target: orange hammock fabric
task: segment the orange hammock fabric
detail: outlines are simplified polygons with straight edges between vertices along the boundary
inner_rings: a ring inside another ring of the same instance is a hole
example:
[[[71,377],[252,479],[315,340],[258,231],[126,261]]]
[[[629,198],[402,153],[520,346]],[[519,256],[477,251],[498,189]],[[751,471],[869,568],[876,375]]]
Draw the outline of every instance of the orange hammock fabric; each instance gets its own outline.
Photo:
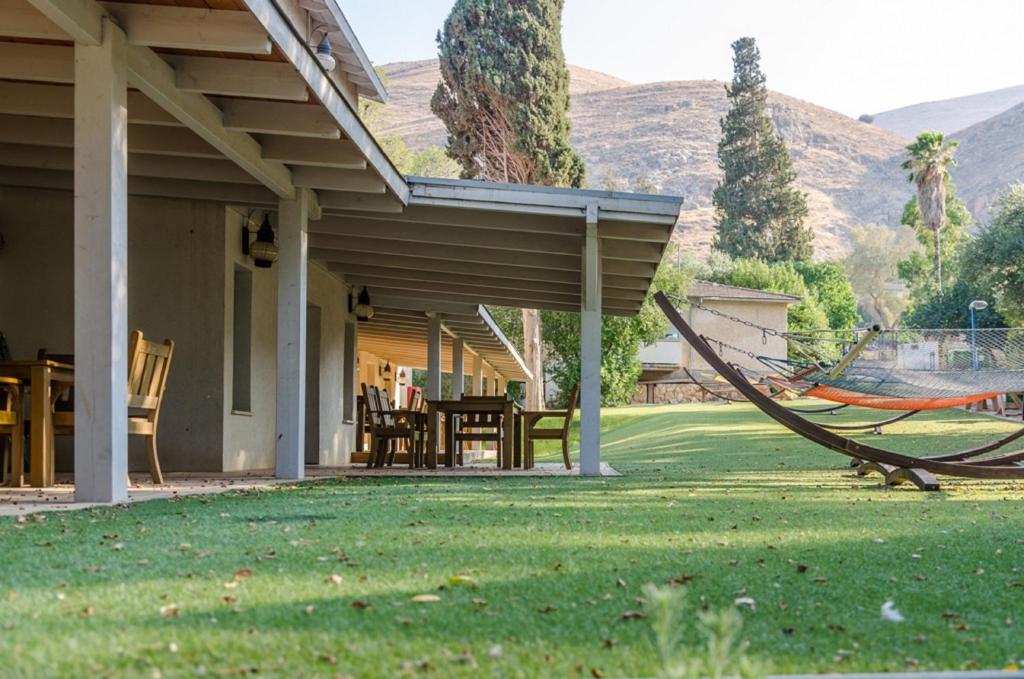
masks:
[[[807,390],[804,395],[840,403],[877,409],[894,410],[928,410],[941,409],[962,406],[989,398],[997,397],[998,392],[947,398],[906,398],[870,395],[853,392],[830,386],[818,385]]]
[[[998,396],[999,392],[987,393],[945,398],[910,398],[872,395],[849,391],[836,387],[821,385],[813,385],[807,382],[782,380],[776,377],[767,377],[767,381],[779,388],[797,392],[804,396],[815,397],[834,402],[876,409],[893,410],[934,410],[962,406]]]

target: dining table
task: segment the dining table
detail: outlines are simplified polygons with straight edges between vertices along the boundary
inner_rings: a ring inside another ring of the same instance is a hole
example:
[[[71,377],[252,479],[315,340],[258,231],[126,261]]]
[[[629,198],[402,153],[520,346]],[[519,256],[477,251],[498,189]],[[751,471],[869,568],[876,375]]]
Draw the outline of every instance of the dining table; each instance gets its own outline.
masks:
[[[513,400],[502,396],[485,397],[480,395],[467,398],[440,400],[427,400],[427,446],[426,463],[429,468],[437,468],[439,453],[439,438],[440,418],[444,417],[444,463],[446,467],[455,467],[455,447],[454,442],[455,420],[457,416],[472,413],[500,413],[502,418],[502,454],[499,460],[500,467],[506,471],[522,465],[522,406]]]
[[[29,388],[30,396],[28,400],[31,425],[29,429],[30,441],[30,484],[34,487],[45,487],[54,485],[54,438],[52,400],[53,390],[74,384],[74,369],[72,365],[49,359],[15,360],[0,361],[0,376],[16,378]],[[24,460],[12,460],[11,486],[24,487]]]

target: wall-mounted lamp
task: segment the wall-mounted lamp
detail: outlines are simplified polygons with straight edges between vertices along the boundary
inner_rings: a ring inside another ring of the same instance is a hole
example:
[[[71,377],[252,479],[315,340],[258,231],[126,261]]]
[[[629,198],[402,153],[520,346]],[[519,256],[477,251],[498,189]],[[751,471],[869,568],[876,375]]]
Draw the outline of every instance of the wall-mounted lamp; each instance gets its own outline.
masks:
[[[366,287],[364,286],[358,296],[354,305],[353,303],[352,296],[349,297],[349,312],[354,314],[357,320],[365,322],[373,318],[375,311],[371,304],[370,296]]]
[[[336,60],[333,55],[333,51],[329,41],[327,32],[325,31],[323,36],[317,46],[315,51],[316,57],[319,62],[324,69],[329,72],[334,70],[336,66]]]
[[[268,213],[264,213],[263,220],[256,234],[255,242],[250,240],[251,232],[248,226],[248,219],[242,229],[242,250],[243,254],[251,256],[256,267],[265,268],[270,268],[278,258],[279,251],[275,241],[275,235],[270,223]]]
[[[398,384],[403,387],[407,384],[407,375],[405,369],[401,368],[398,374]]]
[[[386,387],[390,386],[392,379],[392,369],[389,361],[386,361],[386,364],[383,369],[382,376]]]

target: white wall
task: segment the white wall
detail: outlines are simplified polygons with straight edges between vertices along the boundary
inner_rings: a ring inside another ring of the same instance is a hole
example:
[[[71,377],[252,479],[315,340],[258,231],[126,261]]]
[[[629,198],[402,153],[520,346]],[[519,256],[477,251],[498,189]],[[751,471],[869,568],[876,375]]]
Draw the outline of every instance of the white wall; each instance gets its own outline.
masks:
[[[176,347],[161,416],[158,442],[164,471],[229,471],[273,468],[274,464],[276,365],[276,268],[258,270],[241,251],[241,229],[245,213],[210,202],[132,197],[129,201],[129,283],[128,304],[129,326],[156,340],[174,339]],[[73,353],[73,209],[71,192],[0,187],[0,230],[7,244],[0,252],[0,330],[5,331],[14,358],[30,359],[42,346],[55,353]],[[309,299],[322,308],[319,463],[329,465],[346,464],[354,445],[354,425],[343,422],[342,397],[347,288],[339,279],[313,264],[310,268]],[[252,269],[252,392],[250,414],[232,414],[234,269],[236,264]],[[132,436],[131,469],[147,469],[141,440]],[[70,437],[58,437],[58,468],[69,469]]]

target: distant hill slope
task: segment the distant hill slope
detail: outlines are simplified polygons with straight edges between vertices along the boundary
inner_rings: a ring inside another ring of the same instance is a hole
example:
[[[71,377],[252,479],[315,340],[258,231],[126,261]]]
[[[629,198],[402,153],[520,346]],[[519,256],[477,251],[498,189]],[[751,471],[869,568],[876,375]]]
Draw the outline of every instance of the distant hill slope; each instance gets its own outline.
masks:
[[[1020,103],[1024,102],[1024,85],[943,100],[922,103],[875,114],[873,124],[905,137],[912,138],[923,131],[934,130],[949,134],[962,130],[1004,112]]]
[[[984,223],[988,219],[993,202],[1006,188],[1010,183],[1024,181],[1024,102],[998,115],[971,126],[953,135],[960,143],[957,151],[958,165],[952,171],[953,179],[958,193],[965,201],[976,219]]]
[[[663,192],[681,195],[686,199],[676,239],[688,250],[707,251],[713,234],[712,192],[720,174],[717,165],[717,144],[720,137],[719,120],[728,108],[723,83],[714,81],[685,81],[632,85],[606,75],[570,66],[572,85],[572,143],[586,160],[590,184],[599,188],[608,177],[631,181],[644,176]],[[879,127],[863,124],[843,115],[788,96],[771,93],[770,106],[776,125],[788,143],[800,176],[799,186],[809,194],[810,223],[816,234],[815,246],[818,257],[838,256],[846,252],[849,230],[859,223],[897,224],[904,204],[912,194],[899,169],[900,156],[907,140]],[[429,100],[438,79],[436,60],[385,65],[392,98],[383,133],[398,133],[414,148],[445,144],[444,126],[430,113]]]

